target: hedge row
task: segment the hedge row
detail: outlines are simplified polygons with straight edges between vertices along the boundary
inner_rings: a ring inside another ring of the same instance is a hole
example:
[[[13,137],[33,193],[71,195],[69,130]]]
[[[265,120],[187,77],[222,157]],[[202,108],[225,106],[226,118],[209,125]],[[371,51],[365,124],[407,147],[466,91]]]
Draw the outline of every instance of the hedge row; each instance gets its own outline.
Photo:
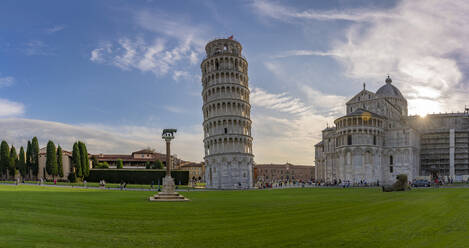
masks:
[[[90,182],[98,182],[103,179],[109,183],[118,183],[125,182],[131,184],[151,184],[153,181],[155,185],[159,183],[162,184],[162,178],[165,176],[166,172],[165,170],[137,169],[130,170],[122,169],[91,169],[88,177],[84,178]],[[175,184],[187,185],[189,178],[189,171],[171,171],[171,175],[175,180]]]

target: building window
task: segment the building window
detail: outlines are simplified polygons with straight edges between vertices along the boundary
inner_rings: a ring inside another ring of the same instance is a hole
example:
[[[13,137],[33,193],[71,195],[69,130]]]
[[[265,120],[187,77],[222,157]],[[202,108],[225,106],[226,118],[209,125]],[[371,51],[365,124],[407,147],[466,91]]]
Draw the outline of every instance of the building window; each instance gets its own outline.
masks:
[[[393,166],[390,166],[389,169],[390,169],[390,173],[393,173]]]
[[[376,135],[374,135],[373,138],[373,145],[376,145],[377,141]]]
[[[224,132],[226,135],[228,131],[227,128],[224,128]]]
[[[393,165],[393,156],[391,155],[389,159],[389,160],[390,163],[388,164]]]
[[[352,136],[351,135],[347,135],[347,145],[352,145]]]

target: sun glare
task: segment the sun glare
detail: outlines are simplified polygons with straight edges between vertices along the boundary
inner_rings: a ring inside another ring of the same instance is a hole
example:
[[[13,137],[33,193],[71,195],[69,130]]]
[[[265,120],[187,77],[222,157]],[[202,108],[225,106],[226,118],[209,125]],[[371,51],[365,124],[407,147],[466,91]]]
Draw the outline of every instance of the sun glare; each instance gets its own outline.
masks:
[[[427,99],[412,99],[414,100],[409,100],[409,114],[412,115],[418,115],[422,117],[424,117],[429,114],[433,113],[437,113],[441,112],[441,108],[440,104],[436,101]]]

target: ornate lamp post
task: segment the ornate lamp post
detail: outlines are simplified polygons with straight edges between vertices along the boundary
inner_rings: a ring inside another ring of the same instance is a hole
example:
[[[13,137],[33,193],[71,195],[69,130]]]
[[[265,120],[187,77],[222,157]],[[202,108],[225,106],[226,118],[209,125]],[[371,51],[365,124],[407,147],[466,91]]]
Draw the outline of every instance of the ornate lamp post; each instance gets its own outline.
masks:
[[[163,180],[163,189],[160,193],[149,198],[150,201],[186,201],[189,200],[175,191],[175,185],[174,180],[171,176],[172,161],[171,157],[170,148],[171,140],[174,139],[174,134],[178,131],[175,129],[164,129],[161,137],[165,140],[166,144],[166,174]]]

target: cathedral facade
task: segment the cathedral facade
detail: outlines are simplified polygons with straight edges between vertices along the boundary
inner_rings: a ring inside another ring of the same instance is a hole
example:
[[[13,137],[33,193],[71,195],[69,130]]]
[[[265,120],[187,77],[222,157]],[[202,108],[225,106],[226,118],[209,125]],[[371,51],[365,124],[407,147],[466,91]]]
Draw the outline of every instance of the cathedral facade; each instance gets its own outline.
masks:
[[[398,174],[407,174],[410,181],[420,176],[437,177],[445,176],[455,178],[469,175],[469,138],[464,138],[469,136],[469,119],[467,113],[445,114],[439,114],[428,116],[424,119],[414,116],[408,116],[407,101],[398,89],[393,85],[390,77],[385,79],[385,84],[375,92],[368,91],[364,88],[346,103],[346,115],[336,119],[333,127],[328,127],[322,131],[322,141],[315,145],[315,171],[317,180],[332,183],[336,181],[348,181],[355,183],[366,181],[368,183],[393,183]],[[451,142],[454,144],[454,133],[459,133],[462,138],[459,164],[455,168],[455,153],[451,154]],[[442,133],[442,144],[435,146],[430,145],[425,149],[421,149],[422,138],[434,134],[440,137]],[[433,155],[439,155],[433,162],[429,162],[428,166],[422,167],[422,150]],[[437,124],[443,119],[447,119],[448,121]],[[451,141],[451,132],[453,136]]]

